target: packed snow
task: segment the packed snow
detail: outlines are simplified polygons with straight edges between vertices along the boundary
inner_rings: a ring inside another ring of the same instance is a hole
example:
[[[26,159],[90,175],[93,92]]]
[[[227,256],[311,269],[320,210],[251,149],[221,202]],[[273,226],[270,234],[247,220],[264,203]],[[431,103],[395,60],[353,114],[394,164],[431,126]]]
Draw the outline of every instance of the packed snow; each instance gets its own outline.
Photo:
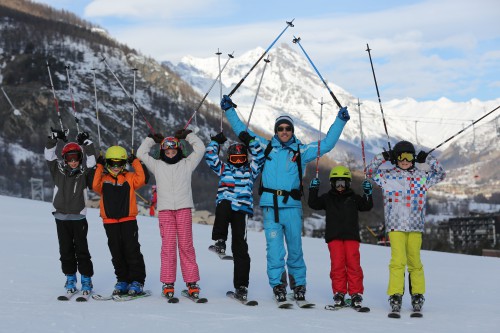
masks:
[[[177,293],[181,299],[179,304],[168,304],[161,294],[161,284],[159,280],[160,252],[160,238],[156,218],[138,216],[140,240],[148,274],[145,287],[154,293],[151,297],[121,303],[91,300],[86,303],[56,301],[57,296],[64,293],[65,278],[60,269],[55,223],[51,213],[51,203],[0,196],[0,209],[3,213],[3,224],[0,236],[0,260],[2,267],[0,290],[3,299],[0,303],[0,332],[191,332],[362,332],[406,333],[417,332],[497,332],[500,324],[499,280],[500,274],[500,259],[445,253],[421,251],[426,274],[427,290],[423,319],[410,318],[410,305],[408,291],[405,296],[401,319],[387,319],[389,309],[386,292],[390,251],[388,247],[362,244],[361,259],[365,277],[365,305],[371,307],[370,313],[358,313],[350,309],[343,309],[335,312],[323,310],[324,306],[333,302],[329,274],[329,256],[324,240],[304,237],[303,245],[308,271],[307,298],[316,304],[316,308],[283,310],[276,307],[266,275],[265,240],[263,232],[248,232],[248,240],[252,261],[249,296],[259,302],[258,307],[246,307],[226,297],[225,292],[232,289],[232,262],[220,260],[206,248],[211,244],[211,226],[193,224],[194,240],[201,277],[201,294],[209,300],[207,304],[196,304],[180,296],[180,290],[183,286],[182,277],[178,268]],[[105,234],[97,209],[88,209],[89,246],[93,259],[95,273],[93,280],[95,293],[108,295],[112,290],[115,280]]]

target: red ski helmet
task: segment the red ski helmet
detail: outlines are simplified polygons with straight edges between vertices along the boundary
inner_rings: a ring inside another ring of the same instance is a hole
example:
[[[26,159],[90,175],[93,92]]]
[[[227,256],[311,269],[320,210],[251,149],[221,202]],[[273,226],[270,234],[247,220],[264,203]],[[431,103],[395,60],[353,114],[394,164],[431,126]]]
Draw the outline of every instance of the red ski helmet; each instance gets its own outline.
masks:
[[[63,158],[66,163],[71,160],[75,159],[81,162],[83,157],[83,151],[82,149],[77,143],[73,142],[68,142],[63,148],[61,153]]]

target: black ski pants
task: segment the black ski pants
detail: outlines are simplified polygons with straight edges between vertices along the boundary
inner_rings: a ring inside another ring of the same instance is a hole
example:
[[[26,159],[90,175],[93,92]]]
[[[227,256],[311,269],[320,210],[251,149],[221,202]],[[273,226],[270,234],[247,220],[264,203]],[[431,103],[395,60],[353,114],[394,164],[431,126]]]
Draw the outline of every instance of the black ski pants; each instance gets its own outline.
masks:
[[[74,274],[78,271],[81,275],[92,276],[94,275],[93,267],[87,241],[88,225],[86,218],[79,220],[63,220],[55,219],[56,223],[59,246],[60,258],[62,271],[65,275],[70,274]]]
[[[212,239],[217,240],[222,239],[227,241],[229,224],[231,224],[232,239],[231,242],[231,248],[234,260],[233,284],[235,289],[241,286],[248,287],[249,283],[250,263],[250,257],[248,252],[248,248],[246,230],[246,220],[247,214],[237,211],[232,210],[230,200],[222,200],[216,207],[215,219],[212,232]]]
[[[108,240],[108,245],[111,255],[117,281],[130,283],[136,281],[144,284],[146,276],[146,272],[144,259],[140,249],[137,220],[130,221],[115,223],[104,223],[104,227]]]

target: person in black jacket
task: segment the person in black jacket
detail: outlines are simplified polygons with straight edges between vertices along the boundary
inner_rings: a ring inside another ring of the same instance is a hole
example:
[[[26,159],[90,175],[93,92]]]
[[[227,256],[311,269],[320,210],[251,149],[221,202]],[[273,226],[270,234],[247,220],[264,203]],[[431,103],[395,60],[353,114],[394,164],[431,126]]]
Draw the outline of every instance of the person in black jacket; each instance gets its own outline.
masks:
[[[331,190],[318,198],[319,185],[320,183],[318,178],[313,179],[310,185],[308,203],[309,207],[315,210],[326,210],[325,240],[329,248],[331,263],[330,276],[331,280],[335,306],[341,307],[346,305],[344,297],[348,293],[351,297],[351,307],[361,307],[363,288],[363,271],[360,264],[360,254],[359,250],[360,244],[358,211],[369,211],[373,207],[372,194],[372,186],[366,179],[363,183],[364,196],[359,196],[350,187],[352,176],[350,171],[347,167],[339,165],[333,168],[330,173]]]

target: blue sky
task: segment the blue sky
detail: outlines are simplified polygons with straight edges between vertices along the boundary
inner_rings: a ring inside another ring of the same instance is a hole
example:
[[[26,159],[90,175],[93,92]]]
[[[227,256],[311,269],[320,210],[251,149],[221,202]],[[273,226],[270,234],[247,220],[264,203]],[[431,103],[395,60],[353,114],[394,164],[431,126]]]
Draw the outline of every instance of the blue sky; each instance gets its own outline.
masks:
[[[391,0],[387,1],[357,0],[301,0],[273,1],[205,0],[35,0],[55,7],[70,11],[106,29],[113,37],[146,55],[161,61],[178,62],[183,56],[210,57],[218,48],[225,53],[234,51],[236,56],[259,46],[266,48],[285,27],[285,20],[295,19],[295,27],[287,30],[278,43],[289,43],[300,52],[291,42],[294,35],[302,37],[301,43],[325,79],[338,85],[359,98],[377,100],[366,44],[370,45],[382,100],[412,98],[421,101],[438,99],[444,97],[459,102],[476,98],[484,101],[500,98],[500,0]]]

